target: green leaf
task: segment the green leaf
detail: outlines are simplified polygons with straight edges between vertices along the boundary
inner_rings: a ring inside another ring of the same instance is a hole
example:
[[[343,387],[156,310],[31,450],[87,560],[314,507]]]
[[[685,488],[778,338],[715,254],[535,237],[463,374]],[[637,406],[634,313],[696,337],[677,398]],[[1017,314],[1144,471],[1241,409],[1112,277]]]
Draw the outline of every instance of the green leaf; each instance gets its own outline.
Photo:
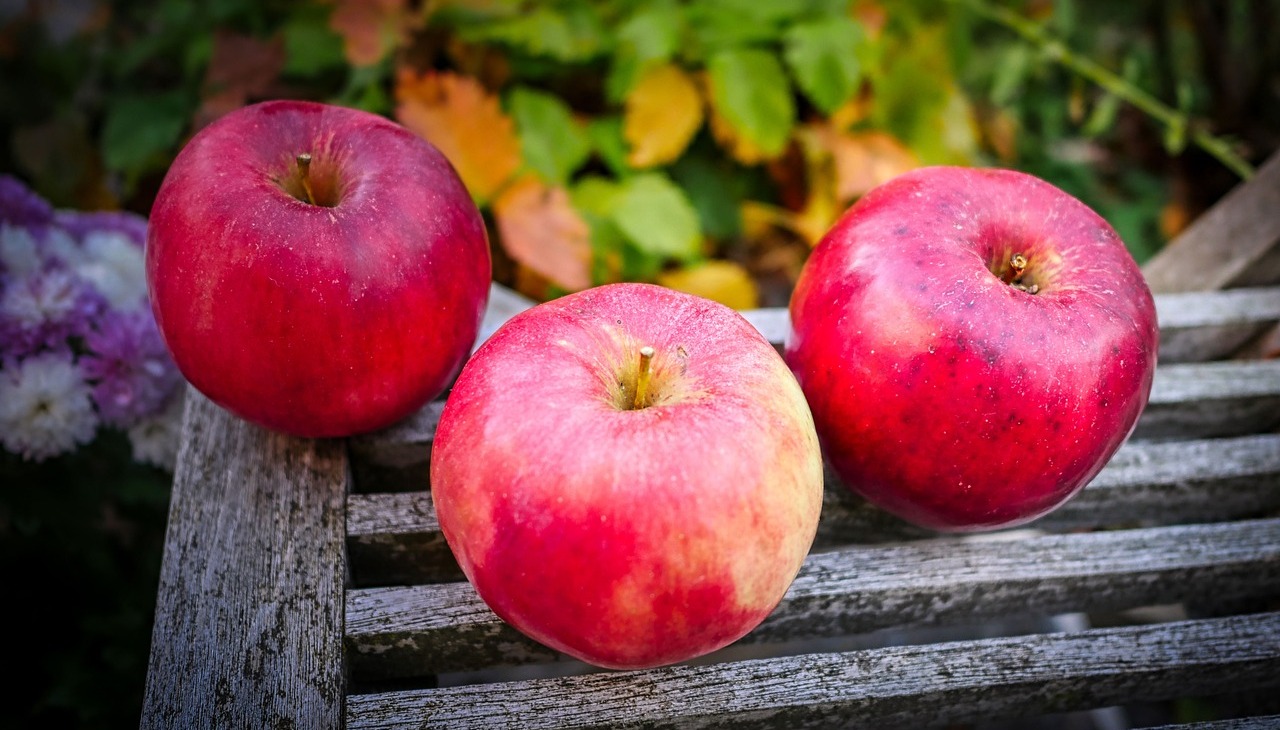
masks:
[[[1023,43],[1016,43],[1003,53],[1001,61],[995,70],[990,93],[991,102],[996,106],[1007,107],[1020,91],[1030,71],[1033,58],[1030,47]]]
[[[320,13],[299,13],[285,23],[282,32],[286,53],[286,61],[283,72],[288,75],[313,77],[327,70],[343,66],[345,62],[342,39],[330,29],[326,17]],[[310,8],[319,6],[307,5],[301,7]]]
[[[780,32],[778,22],[766,13],[750,12],[754,8],[766,10],[774,3],[768,2],[743,2],[747,12],[732,2],[698,2],[688,5],[689,20],[697,45],[694,50],[694,56],[708,56],[720,51],[732,49],[754,44],[766,44],[776,42],[779,38]]]
[[[764,50],[750,49],[720,51],[708,61],[712,102],[720,113],[737,132],[752,142],[769,157],[780,154],[786,145],[795,121],[796,112],[788,79],[776,56]]]
[[[611,217],[615,208],[622,197],[623,191],[622,186],[618,182],[594,175],[588,175],[579,180],[570,190],[570,199],[573,206],[581,212],[603,218]]]
[[[683,11],[680,6],[670,2],[660,2],[643,6],[617,28],[617,48],[613,55],[613,62],[606,80],[606,93],[609,99],[616,103],[621,101],[638,80],[643,71],[652,64],[664,62],[672,57],[678,49],[685,25]]]
[[[600,159],[616,177],[623,178],[628,177],[633,171],[628,162],[628,148],[623,133],[623,122],[620,116],[592,118],[587,127],[587,136]]]
[[[547,182],[563,184],[573,172],[585,162],[590,153],[591,147],[583,130],[573,118],[570,108],[558,97],[525,87],[517,87],[508,95],[508,108],[517,124],[525,163]]]
[[[122,97],[114,101],[107,110],[101,140],[104,163],[109,169],[135,177],[148,171],[174,147],[191,114],[190,104],[183,92],[171,92],[166,94]]]
[[[742,227],[741,199],[737,193],[738,181],[734,172],[703,157],[685,155],[671,169],[671,176],[683,189],[690,199],[698,215],[702,230],[711,238],[726,239],[740,235]]]
[[[864,36],[862,27],[850,18],[843,16],[832,16],[824,19],[796,25],[788,30],[785,37],[785,58],[801,89],[820,110],[829,115],[855,94],[861,75],[861,66],[856,50]]]
[[[600,52],[605,33],[601,20],[587,5],[574,5],[562,11],[541,5],[526,13],[510,18],[458,29],[463,38],[470,41],[496,41],[518,48],[534,56],[543,56],[566,62],[576,62],[590,59]]]
[[[641,250],[649,254],[687,260],[700,257],[702,237],[696,210],[682,190],[664,175],[657,173],[644,173],[624,182],[622,194],[613,207],[611,217],[623,234]]]

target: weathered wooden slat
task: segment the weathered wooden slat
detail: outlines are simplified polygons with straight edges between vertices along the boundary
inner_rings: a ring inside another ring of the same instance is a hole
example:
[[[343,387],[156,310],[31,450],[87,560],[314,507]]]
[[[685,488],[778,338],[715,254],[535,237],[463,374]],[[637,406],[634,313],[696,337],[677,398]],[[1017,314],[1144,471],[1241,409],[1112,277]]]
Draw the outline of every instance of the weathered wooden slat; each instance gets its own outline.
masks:
[[[1204,291],[1260,283],[1274,283],[1280,279],[1280,178],[1280,154],[1274,154],[1249,183],[1236,187],[1143,266],[1143,273],[1154,292]]]
[[[1270,286],[1210,292],[1156,294],[1155,300],[1160,331],[1160,354],[1162,362],[1198,362],[1216,359],[1229,353],[1263,328],[1280,320],[1280,287]],[[750,322],[773,344],[780,345],[786,340],[790,326],[789,313],[784,307],[743,311],[743,316]]]
[[[1280,509],[1280,434],[1262,434],[1241,437],[1170,442],[1132,442],[1124,446],[1085,490],[1031,526],[1053,532],[1123,526],[1143,526],[1252,517]],[[929,532],[908,524],[866,503],[839,484],[838,479],[829,473],[818,537],[819,544],[871,542],[929,536]]]
[[[1280,727],[1280,715],[1271,715],[1258,717],[1199,722],[1175,725],[1165,725],[1147,728],[1147,730],[1275,730]]]
[[[1158,367],[1149,404],[1140,419],[1134,434],[1137,439],[1191,439],[1245,434],[1268,430],[1280,423],[1280,360],[1168,365]],[[351,446],[358,491],[381,492],[422,490],[428,487],[430,447],[443,405],[438,402],[429,405],[393,428],[351,440]]]
[[[510,683],[351,696],[347,705],[348,729],[446,727],[533,729],[537,728],[926,727],[1098,707],[1126,701],[1167,699],[1280,684],[1280,614],[1263,614],[1211,620],[871,650],[669,668],[647,672],[608,673]]]
[[[1035,524],[1040,528],[1058,532],[1082,528],[1166,524],[1257,516],[1280,507],[1280,433],[1231,438],[1180,442],[1131,443],[1123,447],[1090,485],[1069,502]],[[462,576],[439,530],[429,492],[350,495],[348,506],[348,548],[355,584],[364,586],[460,580]],[[862,543],[927,536],[932,533],[911,526],[855,497],[829,472],[817,544]]]
[[[1177,601],[1207,590],[1223,598],[1269,596],[1280,591],[1280,519],[992,540],[950,538],[884,546],[847,548],[810,555],[778,608],[744,642],[770,643],[802,638],[856,634],[884,628],[967,622],[1008,615],[1110,610]],[[353,674],[364,679],[383,679],[554,659],[554,653],[513,630],[490,612],[468,583],[348,591],[347,642]]]
[[[1195,292],[1161,295],[1158,311],[1160,322],[1160,362],[1165,363],[1206,361],[1225,357],[1280,320],[1280,287],[1234,289],[1218,292]]]
[[[1280,423],[1280,360],[1265,360],[1172,365],[1159,367],[1147,407],[1139,420],[1133,436],[1142,439],[1197,438],[1236,435],[1270,430]]]
[[[349,478],[345,450],[339,441],[308,441],[266,432],[230,415],[189,388],[165,546],[142,719],[143,728],[337,727],[343,718],[344,500]]]

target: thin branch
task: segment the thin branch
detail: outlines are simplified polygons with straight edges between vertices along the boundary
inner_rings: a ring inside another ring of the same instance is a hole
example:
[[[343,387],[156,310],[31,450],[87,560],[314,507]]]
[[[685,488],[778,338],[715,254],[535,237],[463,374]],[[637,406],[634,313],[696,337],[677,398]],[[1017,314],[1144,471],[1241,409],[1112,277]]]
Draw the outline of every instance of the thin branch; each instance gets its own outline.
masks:
[[[1092,82],[1107,92],[1131,104],[1162,124],[1175,136],[1181,135],[1216,159],[1244,180],[1251,179],[1255,169],[1236,153],[1228,142],[1209,133],[1185,113],[1172,108],[1155,97],[1089,58],[1075,53],[1058,39],[1054,38],[1039,24],[1009,9],[991,4],[985,0],[951,0],[966,6],[979,15],[1012,31],[1035,46],[1047,57],[1080,76]]]

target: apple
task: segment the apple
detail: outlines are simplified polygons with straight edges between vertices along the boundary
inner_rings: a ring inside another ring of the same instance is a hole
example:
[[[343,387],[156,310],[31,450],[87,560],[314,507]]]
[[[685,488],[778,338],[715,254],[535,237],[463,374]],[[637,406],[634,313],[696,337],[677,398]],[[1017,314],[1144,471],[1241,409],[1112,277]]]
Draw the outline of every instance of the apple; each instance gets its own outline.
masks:
[[[1149,395],[1157,353],[1157,330],[1152,296],[1138,268],[1113,229],[1083,203],[1040,179],[1016,171],[936,167],[907,172],[865,195],[832,227],[807,260],[790,303],[792,326],[784,355],[809,400],[826,458],[846,485],[876,505],[915,524],[941,531],[972,531],[1011,526],[1032,520],[1058,507],[1095,476],[1130,433]]]
[[[782,598],[812,544],[822,501],[822,467],[818,442],[804,396],[776,350],[741,316],[719,303],[648,284],[616,284],[583,291],[527,310],[503,325],[468,361],[446,401],[435,438],[430,467],[431,489],[442,532],[468,579],[498,616],[542,644],[603,668],[643,668],[683,661],[725,646],[758,625]]]
[[[166,344],[183,375],[206,396],[241,417],[271,429],[308,437],[343,436],[384,427],[406,416],[440,393],[460,368],[475,339],[487,300],[491,275],[487,236],[480,214],[447,159],[430,144],[387,119],[361,111],[309,102],[271,101],[230,112],[196,134],[174,160],[158,192],[151,215],[146,251],[146,271],[153,312]]]

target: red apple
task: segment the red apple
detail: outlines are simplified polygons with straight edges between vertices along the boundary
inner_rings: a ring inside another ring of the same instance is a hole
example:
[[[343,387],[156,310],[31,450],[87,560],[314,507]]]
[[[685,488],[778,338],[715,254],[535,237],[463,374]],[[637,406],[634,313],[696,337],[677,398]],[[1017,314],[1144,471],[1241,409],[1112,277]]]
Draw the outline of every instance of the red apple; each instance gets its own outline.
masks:
[[[199,132],[177,156],[160,188],[151,215],[145,267],[153,310],[165,341],[183,375],[212,401],[259,425],[304,437],[342,436],[386,426],[412,412],[441,392],[469,354],[487,301],[491,270],[485,226],[466,189],[442,154],[425,141],[382,117],[356,110],[306,102],[275,101],[231,112]]]
[[[536,307],[513,318],[476,352],[454,385],[439,422],[431,460],[432,490],[441,530],[463,570],[487,604],[503,619],[543,644],[604,668],[641,668],[682,661],[722,647],[753,629],[779,602],[799,569],[815,534],[823,494],[819,445],[803,395],[779,354],[741,316],[716,302],[650,285],[618,284],[580,292]]]
[[[866,194],[825,236],[806,263],[791,302],[792,331],[785,354],[810,403],[825,455],[845,484],[875,504],[918,525],[945,531],[986,530],[1030,521],[1059,506],[1096,475],[1130,433],[1148,397],[1156,361],[1157,331],[1152,297],[1140,271],[1110,225],[1079,201],[1038,178],[1012,171],[936,167],[912,171]]]

